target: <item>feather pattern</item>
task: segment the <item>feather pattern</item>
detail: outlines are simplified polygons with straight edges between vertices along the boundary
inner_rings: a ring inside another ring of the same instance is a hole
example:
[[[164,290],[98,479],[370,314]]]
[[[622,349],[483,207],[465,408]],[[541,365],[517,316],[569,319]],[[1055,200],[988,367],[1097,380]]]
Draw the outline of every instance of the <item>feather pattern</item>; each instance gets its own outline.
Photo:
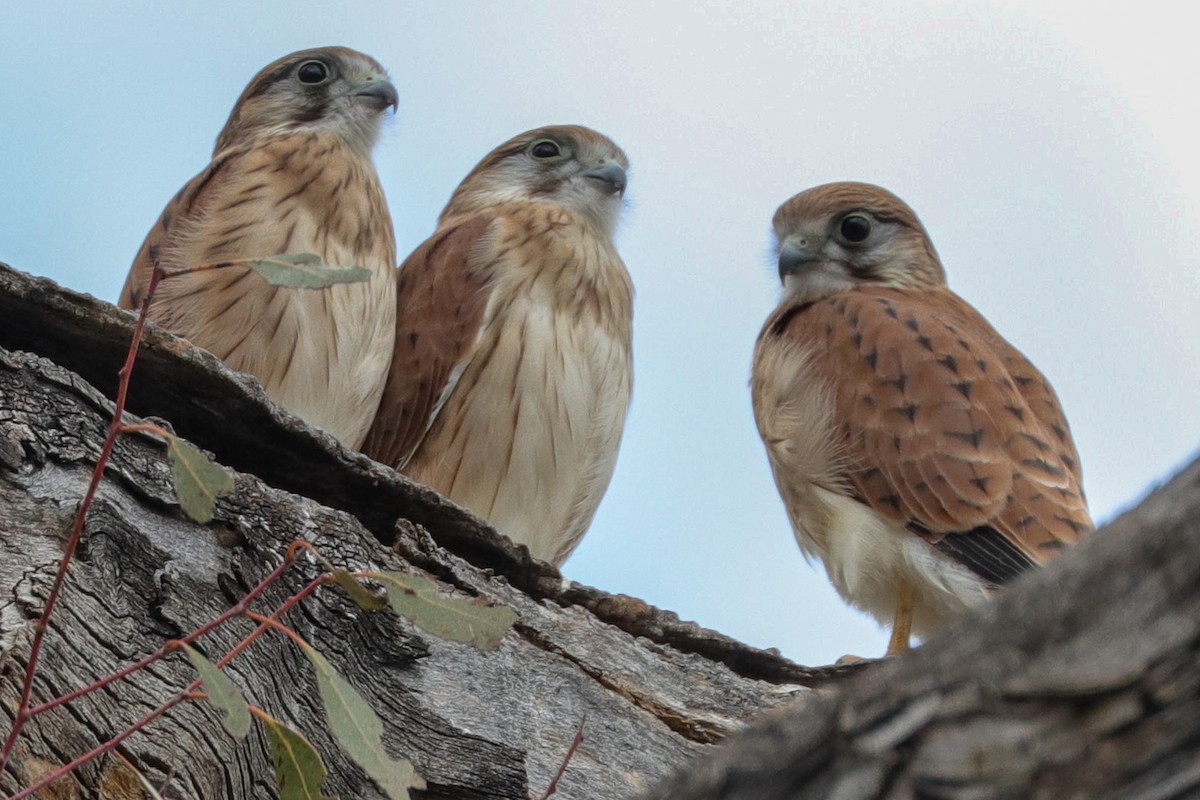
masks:
[[[791,247],[784,281],[793,281],[786,296],[764,326],[757,342],[751,384],[756,418],[777,483],[803,551],[821,559],[842,597],[887,622],[893,617],[902,581],[917,589],[913,628],[922,636],[984,597],[992,588],[1045,561],[1093,528],[1082,489],[1079,458],[1057,396],[1044,376],[977,312],[945,286],[940,262],[914,214],[890,193],[861,184],[837,184],[808,191],[784,206],[776,216],[781,249]],[[870,214],[871,234],[859,223],[848,229],[863,241],[839,241],[839,222],[851,214]]]
[[[301,122],[302,102],[315,102],[310,95],[274,94],[264,76],[291,83],[295,66],[322,57],[352,86],[382,80],[382,68],[371,59],[343,48],[324,48],[291,55],[265,69],[246,91],[221,135],[213,161],[172,199],[145,240],[135,260],[119,301],[123,308],[137,308],[156,262],[167,275],[204,264],[289,253],[314,253],[331,266],[360,266],[373,273],[366,283],[336,285],[319,291],[273,287],[244,266],[179,274],[160,283],[150,310],[151,319],[220,357],[233,368],[256,376],[272,399],[352,447],[360,444],[377,406],[390,359],[395,328],[394,239],[386,202],[358,118],[365,114],[377,130],[383,110],[373,98],[364,111],[358,103],[332,107],[323,118]],[[243,103],[258,110],[244,114]]]
[[[396,351],[379,414],[364,446],[368,455],[396,467],[482,516],[540,558],[559,564],[566,559],[588,528],[613,473],[631,391],[632,284],[612,241],[608,206],[620,199],[579,172],[624,155],[604,137],[585,128],[558,126],[522,134],[484,160],[458,190],[436,233],[400,267]],[[526,157],[531,143],[551,138],[572,152],[572,160],[541,168]]]

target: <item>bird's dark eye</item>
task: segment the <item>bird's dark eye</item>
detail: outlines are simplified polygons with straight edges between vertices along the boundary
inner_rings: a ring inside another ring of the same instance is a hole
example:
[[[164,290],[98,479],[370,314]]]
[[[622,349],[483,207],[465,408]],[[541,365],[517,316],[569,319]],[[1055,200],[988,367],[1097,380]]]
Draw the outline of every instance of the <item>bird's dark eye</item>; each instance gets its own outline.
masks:
[[[296,75],[300,82],[304,84],[313,85],[319,84],[325,81],[329,76],[329,70],[326,64],[320,61],[313,60],[305,62],[299,66]]]
[[[541,159],[548,159],[555,158],[561,155],[561,149],[557,143],[551,140],[540,140],[533,143],[529,148],[529,152],[534,158]]]
[[[846,217],[841,221],[839,229],[842,237],[848,242],[857,244],[865,241],[870,235],[873,225],[868,217],[858,214],[854,214]]]

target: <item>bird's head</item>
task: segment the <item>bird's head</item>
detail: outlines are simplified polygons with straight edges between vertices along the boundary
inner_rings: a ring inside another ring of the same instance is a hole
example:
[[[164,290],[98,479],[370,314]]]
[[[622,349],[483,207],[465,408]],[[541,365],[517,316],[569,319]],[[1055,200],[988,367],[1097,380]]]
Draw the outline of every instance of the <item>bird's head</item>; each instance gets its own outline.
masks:
[[[512,201],[546,202],[565,207],[586,218],[609,234],[615,228],[626,186],[629,163],[622,149],[604,135],[583,126],[547,126],[523,133],[494,149],[473,169],[456,190],[442,215],[442,219]]]
[[[927,289],[945,285],[945,275],[934,247],[916,214],[900,198],[880,187],[865,183],[839,182],[814,187],[792,197],[776,211],[773,221],[780,278],[788,295],[811,301],[866,285],[900,288]]]
[[[345,47],[324,47],[295,52],[277,60],[260,71],[245,88],[217,140],[216,151],[263,136],[289,135],[304,130],[323,130],[335,133],[361,152],[368,153],[377,140],[386,109],[398,107],[398,94],[382,66],[370,56]]]

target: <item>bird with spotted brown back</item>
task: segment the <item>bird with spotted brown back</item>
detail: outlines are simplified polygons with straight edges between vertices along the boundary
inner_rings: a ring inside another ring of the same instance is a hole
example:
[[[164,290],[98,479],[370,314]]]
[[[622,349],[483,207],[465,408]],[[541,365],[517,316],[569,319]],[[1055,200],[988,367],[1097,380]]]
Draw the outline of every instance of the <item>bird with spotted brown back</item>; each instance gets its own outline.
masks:
[[[626,183],[627,157],[615,143],[595,131],[581,126],[550,126],[522,133],[492,151],[464,178],[441,215],[436,231],[404,263],[398,272],[397,331],[394,358],[380,409],[363,449],[369,456],[398,469],[481,516],[539,558],[560,565],[575,548],[589,526],[612,476],[631,393],[632,283],[613,241]]]
[[[397,107],[398,95],[381,65],[367,55],[341,46],[295,51],[267,66],[245,88],[217,139],[211,163],[170,201],[138,252],[118,303],[126,309],[140,306],[156,261],[166,274],[207,264],[285,254],[313,253],[329,266],[367,268],[371,279],[320,290],[274,287],[244,266],[205,270],[170,276],[158,285],[150,309],[150,319],[223,359],[233,368],[256,376],[273,400],[350,447],[359,447],[376,410],[391,357],[395,330],[395,243],[390,215],[371,155],[388,108]]]
[[[1078,455],[1059,401],[1045,377],[973,308],[947,287],[942,264],[920,220],[902,200],[878,186],[850,182],[821,185],[796,195],[779,208],[773,220],[784,297],[766,322],[756,343],[751,380],[754,415],[776,482],[802,551],[821,560],[833,585],[846,601],[892,627],[889,655],[908,650],[910,633],[925,637],[1021,573],[1043,563],[1093,528],[1082,489]]]

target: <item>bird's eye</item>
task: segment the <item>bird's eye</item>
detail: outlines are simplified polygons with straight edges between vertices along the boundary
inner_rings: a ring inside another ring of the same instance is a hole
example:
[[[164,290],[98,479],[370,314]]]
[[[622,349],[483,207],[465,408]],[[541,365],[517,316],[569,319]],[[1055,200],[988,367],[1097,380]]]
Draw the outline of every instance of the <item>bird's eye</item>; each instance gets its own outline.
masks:
[[[549,159],[559,157],[562,153],[561,149],[557,143],[551,140],[540,140],[533,143],[529,148],[529,152],[534,158],[541,159]]]
[[[305,62],[299,66],[296,73],[297,77],[301,83],[311,85],[319,84],[327,80],[329,76],[329,70],[326,64],[320,61],[313,60]]]
[[[848,242],[857,244],[863,242],[870,236],[872,225],[868,217],[858,214],[854,214],[846,217],[841,221],[839,229],[842,237]]]

